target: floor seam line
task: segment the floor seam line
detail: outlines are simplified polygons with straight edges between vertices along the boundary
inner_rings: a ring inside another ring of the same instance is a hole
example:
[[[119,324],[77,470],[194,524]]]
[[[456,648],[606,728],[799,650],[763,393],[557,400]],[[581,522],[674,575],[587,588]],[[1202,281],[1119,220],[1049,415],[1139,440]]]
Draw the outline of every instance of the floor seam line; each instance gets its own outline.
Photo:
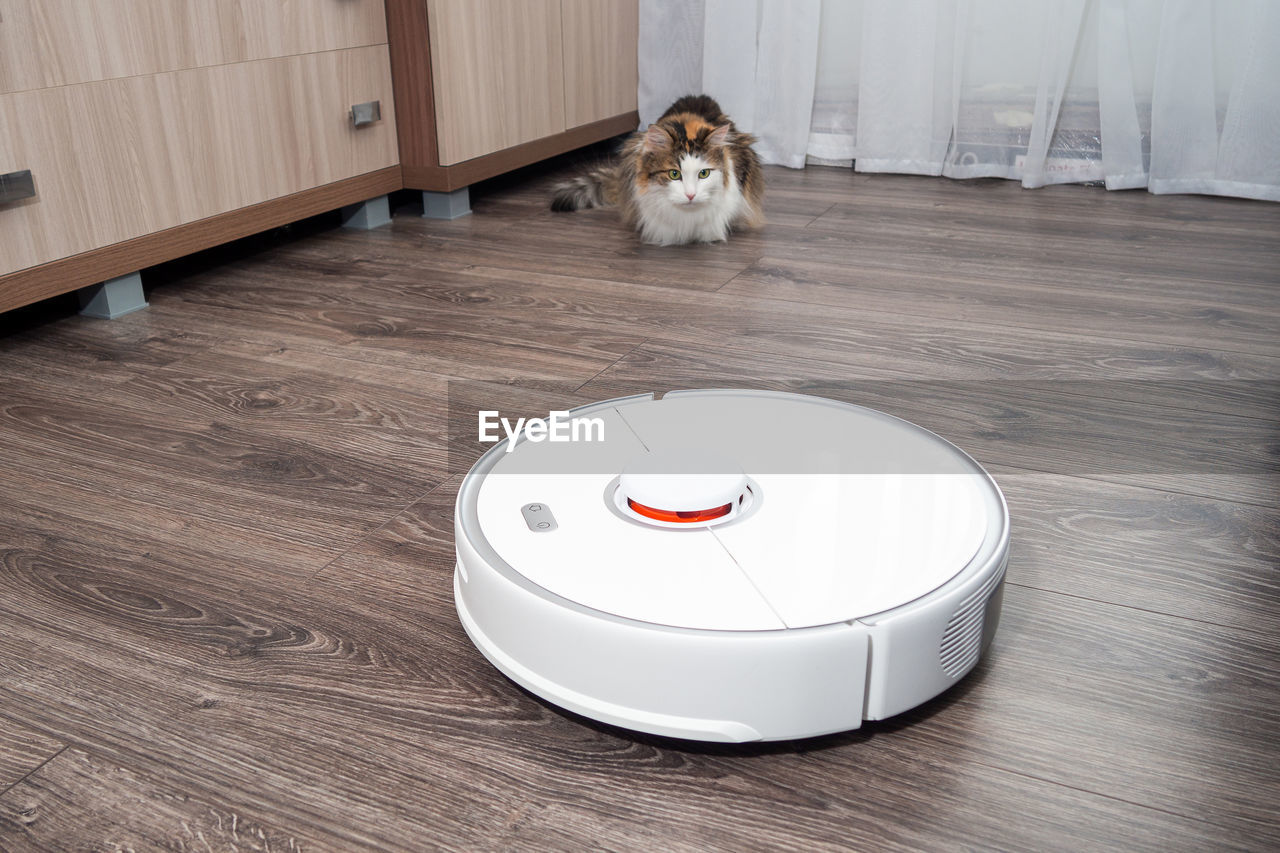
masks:
[[[1221,827],[1222,825],[1191,814],[1161,808],[1157,806],[1098,791],[1062,781],[1052,779],[987,761],[974,761],[975,764],[999,772],[1003,772],[1081,793],[1156,812],[1162,814],[1195,820],[1209,826]]]
[[[378,534],[407,513],[409,509],[429,496],[456,477],[450,474],[434,486],[412,499],[382,523],[352,542],[345,548],[328,560],[318,569],[306,577],[304,583],[309,585],[337,562],[355,550],[361,545]]]
[[[597,379],[609,370],[628,358],[632,354],[637,350],[648,344],[653,339],[649,337],[645,337],[639,342],[595,374],[574,388],[572,392],[576,393],[589,384]]]
[[[1107,606],[1123,608],[1132,611],[1214,628],[1224,628],[1234,632],[1266,636],[1262,632],[1251,628],[1221,622],[1199,619],[1192,617],[1095,597],[1075,594],[1061,590],[1036,585],[1011,579],[1006,576],[1006,584],[1019,588],[1072,599],[1079,601],[1085,601]]]
[[[18,786],[40,771],[46,766],[65,752],[70,748],[70,744],[65,744],[54,753],[48,757],[39,764],[10,785],[0,790],[0,798],[4,797],[11,791]]]

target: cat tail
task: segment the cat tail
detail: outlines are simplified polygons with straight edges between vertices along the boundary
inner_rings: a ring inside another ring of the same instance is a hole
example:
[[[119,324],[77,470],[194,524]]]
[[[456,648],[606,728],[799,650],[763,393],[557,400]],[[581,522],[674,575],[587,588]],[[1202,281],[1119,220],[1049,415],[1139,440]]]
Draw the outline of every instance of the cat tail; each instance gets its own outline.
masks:
[[[569,181],[561,183],[554,188],[551,209],[560,212],[610,206],[616,202],[617,169],[613,166],[603,166],[594,169]]]

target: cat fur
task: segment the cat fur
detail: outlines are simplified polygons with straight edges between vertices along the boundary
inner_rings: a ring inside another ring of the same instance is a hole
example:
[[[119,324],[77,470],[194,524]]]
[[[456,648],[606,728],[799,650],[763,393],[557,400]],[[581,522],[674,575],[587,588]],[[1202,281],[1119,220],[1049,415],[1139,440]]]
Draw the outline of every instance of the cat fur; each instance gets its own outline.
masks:
[[[763,175],[751,135],[738,131],[716,102],[705,94],[680,97],[653,125],[628,137],[616,163],[597,167],[555,188],[551,208],[557,211],[618,206],[627,225],[636,229],[645,243],[664,245],[724,241],[736,227],[762,225]],[[701,171],[708,170],[707,178],[700,177]],[[680,174],[675,180],[671,177],[673,170]]]

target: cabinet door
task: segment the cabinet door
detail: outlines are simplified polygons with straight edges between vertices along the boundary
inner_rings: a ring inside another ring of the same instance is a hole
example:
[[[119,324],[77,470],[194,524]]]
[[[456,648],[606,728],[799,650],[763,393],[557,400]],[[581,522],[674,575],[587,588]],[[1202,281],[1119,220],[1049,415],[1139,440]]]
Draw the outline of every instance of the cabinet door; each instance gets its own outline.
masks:
[[[386,43],[385,15],[382,0],[121,0],[0,0],[0,93],[18,91],[375,44]]]
[[[449,165],[564,131],[565,127],[564,81],[560,0],[429,0],[428,6],[436,130],[440,165]]]
[[[0,275],[397,164],[398,158],[388,56],[385,44],[0,95],[0,173],[31,169],[37,196],[0,207]],[[363,128],[353,128],[349,116],[351,104],[380,99],[383,120]]]
[[[637,84],[638,0],[562,0],[566,126],[571,128],[623,114],[637,109]]]

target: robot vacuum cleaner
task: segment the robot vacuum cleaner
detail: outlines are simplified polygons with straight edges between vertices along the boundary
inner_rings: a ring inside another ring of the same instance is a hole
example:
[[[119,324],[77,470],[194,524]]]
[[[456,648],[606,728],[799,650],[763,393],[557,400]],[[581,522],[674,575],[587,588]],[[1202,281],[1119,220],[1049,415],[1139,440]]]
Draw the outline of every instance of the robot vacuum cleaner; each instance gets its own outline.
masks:
[[[845,731],[907,710],[945,691],[973,668],[997,628],[1009,543],[1008,508],[995,482],[970,456],[923,428],[878,411],[813,396],[742,390],[696,390],[612,399],[573,410],[568,421],[504,438],[479,459],[461,484],[456,507],[455,600],[461,623],[480,652],[507,677],[559,707],[626,729],[700,741],[738,742],[795,739]]]

